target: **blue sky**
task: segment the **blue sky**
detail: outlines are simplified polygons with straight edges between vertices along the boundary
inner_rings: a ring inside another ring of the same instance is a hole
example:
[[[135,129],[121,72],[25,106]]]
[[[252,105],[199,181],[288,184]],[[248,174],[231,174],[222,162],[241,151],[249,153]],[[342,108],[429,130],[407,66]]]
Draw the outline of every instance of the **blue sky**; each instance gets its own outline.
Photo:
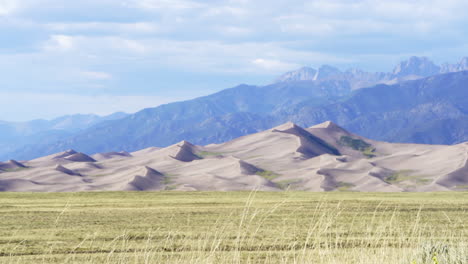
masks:
[[[322,64],[331,64],[340,68],[359,67],[369,71],[390,71],[397,62],[412,55],[428,56],[436,62],[455,62],[468,54],[468,0],[391,0],[321,0],[317,1],[225,0],[202,1],[188,0],[0,0],[0,120],[19,121],[78,113],[108,114],[117,111],[133,112],[143,108],[207,94],[242,83],[265,85],[279,74],[303,66],[317,67]]]

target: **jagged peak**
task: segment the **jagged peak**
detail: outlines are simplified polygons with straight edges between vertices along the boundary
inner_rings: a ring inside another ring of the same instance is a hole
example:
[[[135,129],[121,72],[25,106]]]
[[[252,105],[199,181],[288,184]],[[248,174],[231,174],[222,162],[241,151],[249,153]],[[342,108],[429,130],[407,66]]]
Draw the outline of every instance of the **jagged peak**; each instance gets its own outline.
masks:
[[[276,83],[280,82],[303,81],[313,81],[326,79],[343,73],[338,68],[328,65],[323,65],[317,70],[310,67],[303,67],[297,70],[288,72],[282,75],[275,80]]]
[[[303,67],[302,67],[294,71],[289,72],[291,73],[296,72],[316,72],[316,69],[306,66],[305,66]]]
[[[393,74],[397,76],[415,75],[422,76],[429,76],[440,72],[440,67],[434,64],[430,59],[426,57],[422,57],[412,56],[407,60],[400,62],[394,69]]]
[[[468,57],[463,57],[458,63],[457,68],[456,70],[460,71],[464,70],[468,70]]]
[[[321,80],[338,75],[342,73],[338,68],[328,65],[322,65],[317,71],[315,76],[314,76],[313,80]]]
[[[353,67],[354,68],[350,68],[346,70],[346,73],[349,73],[354,75],[361,74],[365,73],[365,71],[361,69]]]
[[[313,79],[316,74],[317,70],[314,69],[310,67],[303,67],[299,69],[296,69],[298,70],[288,72],[282,75],[275,80],[275,82],[281,82],[298,81],[302,81],[313,80]]]

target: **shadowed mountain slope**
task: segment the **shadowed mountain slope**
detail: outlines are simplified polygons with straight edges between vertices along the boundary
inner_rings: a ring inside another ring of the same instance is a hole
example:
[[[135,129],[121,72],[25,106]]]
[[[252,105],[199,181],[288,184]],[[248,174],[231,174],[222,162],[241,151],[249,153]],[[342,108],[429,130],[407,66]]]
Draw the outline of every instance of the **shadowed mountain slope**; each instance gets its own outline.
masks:
[[[385,74],[377,73],[373,75],[357,70],[351,70],[344,73],[330,66],[324,66],[317,70],[306,68],[290,73],[279,82],[265,86],[242,85],[207,96],[147,109],[117,120],[102,121],[78,132],[56,135],[38,133],[34,141],[26,141],[18,146],[10,145],[0,150],[0,160],[15,159],[19,160],[30,159],[55,153],[67,148],[76,150],[87,154],[109,152],[119,150],[131,152],[152,146],[165,147],[184,140],[203,145],[228,141],[244,135],[255,133],[281,124],[290,120],[304,127],[330,120],[358,134],[377,140],[434,144],[455,144],[467,140],[468,96],[468,77],[467,72],[451,72],[465,69],[465,60],[453,65],[437,66],[425,58],[413,57],[398,65],[392,73]],[[386,78],[390,81],[372,87],[355,90],[356,82],[367,85],[377,83]],[[421,79],[421,77],[438,72],[450,72]]]

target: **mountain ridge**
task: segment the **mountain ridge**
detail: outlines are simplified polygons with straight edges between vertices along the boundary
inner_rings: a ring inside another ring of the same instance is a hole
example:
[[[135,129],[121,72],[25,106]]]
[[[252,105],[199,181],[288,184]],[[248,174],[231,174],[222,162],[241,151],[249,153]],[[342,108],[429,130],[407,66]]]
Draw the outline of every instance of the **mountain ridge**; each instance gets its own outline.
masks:
[[[221,143],[244,135],[255,133],[291,120],[303,126],[331,120],[352,131],[370,138],[395,142],[406,142],[440,144],[452,144],[466,141],[466,123],[468,112],[464,98],[468,98],[464,85],[468,80],[463,72],[448,73],[391,84],[380,84],[370,87],[353,90],[353,83],[345,79],[336,77],[312,81],[304,80],[276,83],[264,86],[241,85],[220,91],[214,94],[190,100],[162,105],[158,107],[144,109],[121,119],[102,121],[76,133],[35,135],[36,141],[13,148],[0,148],[0,160],[17,159],[28,159],[54,153],[64,149],[73,149],[89,154],[114,151],[133,151],[151,146],[165,147],[187,139],[197,144]],[[428,60],[411,59],[401,65],[420,65]],[[351,70],[352,74],[366,76],[367,73],[357,70]],[[427,90],[416,90],[422,84],[429,86]],[[443,130],[444,124],[449,124],[454,130]],[[414,66],[423,72],[427,72],[425,67]],[[451,94],[444,90],[446,86],[451,88]],[[333,69],[327,68],[329,74],[337,71]],[[465,66],[453,66],[458,69]]]
[[[332,120],[352,131],[374,139],[383,139],[395,142],[400,141],[398,132],[412,123],[416,128],[427,124],[428,120],[439,120],[463,118],[467,116],[468,110],[465,103],[468,96],[464,86],[468,81],[468,72],[456,72],[391,85],[383,84],[350,92],[350,87],[324,91],[322,88],[330,82],[311,82],[305,81],[290,83],[281,83],[263,87],[245,85],[225,90],[212,95],[199,98],[188,101],[169,104],[154,108],[145,109],[123,119],[103,122],[83,131],[76,136],[50,144],[30,146],[7,158],[27,159],[57,152],[64,148],[77,150],[86,153],[109,152],[115,149],[127,151],[132,151],[151,146],[165,147],[185,139],[198,144],[220,143],[244,135],[254,133],[282,123],[289,120],[306,126],[328,120]],[[466,135],[462,134],[460,139],[447,137],[442,141],[450,143],[462,141]],[[406,132],[405,138],[415,138]],[[438,143],[436,142],[415,142],[419,143]]]
[[[445,63],[439,66],[426,57],[419,57],[413,56],[406,60],[401,62],[395,66],[392,72],[368,72],[357,69],[350,69],[342,71],[332,66],[327,65],[323,65],[316,69],[309,67],[303,67],[297,70],[288,72],[275,79],[274,83],[283,82],[308,81],[337,80],[345,80],[349,82],[353,90],[355,90],[379,84],[394,84],[402,81],[418,79],[444,73],[456,72],[468,70],[468,57],[464,57],[458,62],[454,64]]]

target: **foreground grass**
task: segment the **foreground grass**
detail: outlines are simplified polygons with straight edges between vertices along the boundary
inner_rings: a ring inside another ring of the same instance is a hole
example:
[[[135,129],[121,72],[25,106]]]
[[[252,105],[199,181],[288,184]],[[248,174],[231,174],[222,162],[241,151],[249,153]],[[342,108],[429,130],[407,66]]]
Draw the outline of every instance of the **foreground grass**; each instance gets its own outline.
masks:
[[[270,193],[224,192],[116,192],[112,193],[0,193],[0,263],[373,263],[432,263],[468,263],[468,193],[337,193],[281,192]]]

